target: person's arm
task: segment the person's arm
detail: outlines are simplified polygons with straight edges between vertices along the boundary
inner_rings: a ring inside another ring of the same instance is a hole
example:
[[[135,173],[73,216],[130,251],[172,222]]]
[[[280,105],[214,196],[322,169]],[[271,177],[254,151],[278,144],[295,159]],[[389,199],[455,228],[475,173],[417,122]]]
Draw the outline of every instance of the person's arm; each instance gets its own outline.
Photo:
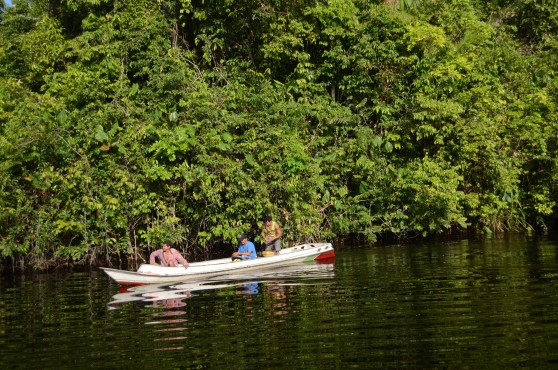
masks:
[[[265,242],[267,242],[265,234],[265,221],[262,227],[262,230],[261,235]]]
[[[282,231],[278,223],[276,221],[275,223],[277,234],[276,238],[273,240],[276,240],[280,238],[281,238],[282,234]]]
[[[189,267],[189,263],[187,261],[177,250],[173,249],[173,253],[177,261],[185,267],[183,268],[187,268]]]
[[[149,263],[153,265],[157,265],[157,262],[156,264],[155,259],[157,255],[157,251],[153,251],[150,255],[150,261]]]
[[[252,252],[249,245],[247,246],[240,246],[238,251],[233,253],[233,257],[236,256],[250,256]]]
[[[233,252],[232,256],[235,257],[240,256],[244,254],[245,253],[241,252],[242,246],[239,246],[238,250],[234,252]]]

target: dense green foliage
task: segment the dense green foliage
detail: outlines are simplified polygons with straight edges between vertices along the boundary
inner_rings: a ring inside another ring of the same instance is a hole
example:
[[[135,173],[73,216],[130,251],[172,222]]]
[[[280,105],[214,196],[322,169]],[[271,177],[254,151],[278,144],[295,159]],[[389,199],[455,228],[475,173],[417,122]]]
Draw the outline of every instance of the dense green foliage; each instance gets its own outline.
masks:
[[[460,230],[487,232],[542,227],[555,217],[558,192],[557,123],[558,85],[558,1],[480,0],[412,1],[336,0],[257,1],[135,0],[14,0],[14,5],[0,12],[0,260],[43,268],[53,263],[91,263],[116,257],[142,258],[164,239],[174,240],[187,257],[209,253],[215,246],[232,243],[242,231],[256,237],[263,216],[270,214],[283,226],[286,244],[356,233],[374,241],[378,235],[425,236]]]

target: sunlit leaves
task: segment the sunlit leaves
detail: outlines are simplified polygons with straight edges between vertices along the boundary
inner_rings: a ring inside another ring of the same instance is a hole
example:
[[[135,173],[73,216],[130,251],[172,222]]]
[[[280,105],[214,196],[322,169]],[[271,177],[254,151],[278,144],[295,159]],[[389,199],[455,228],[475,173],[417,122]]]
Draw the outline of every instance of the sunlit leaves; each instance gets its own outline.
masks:
[[[380,233],[427,236],[456,229],[499,230],[543,224],[555,211],[558,192],[556,153],[558,86],[555,70],[558,62],[551,18],[545,19],[529,37],[541,44],[521,45],[508,25],[519,20],[508,14],[546,14],[553,6],[538,4],[534,12],[513,0],[492,14],[498,4],[464,0],[436,1],[272,1],[264,4],[250,0],[192,2],[188,0],[132,1],[74,0],[47,7],[48,1],[28,2],[2,15],[0,50],[0,255],[43,256],[84,263],[133,251],[138,258],[163,239],[172,239],[185,251],[206,252],[213,247],[234,242],[239,233],[248,231],[257,243],[262,216],[271,215],[283,226],[285,244],[355,234],[373,242]]]

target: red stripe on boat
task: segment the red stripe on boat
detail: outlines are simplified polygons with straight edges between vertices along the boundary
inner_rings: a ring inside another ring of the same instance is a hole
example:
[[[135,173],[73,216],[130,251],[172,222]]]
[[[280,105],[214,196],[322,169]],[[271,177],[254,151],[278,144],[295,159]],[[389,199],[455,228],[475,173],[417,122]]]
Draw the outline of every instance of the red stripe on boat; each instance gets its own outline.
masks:
[[[129,287],[139,286],[144,285],[148,285],[149,283],[134,282],[120,281],[120,280],[116,282],[120,285],[121,285]]]
[[[313,259],[315,260],[330,259],[335,257],[335,254],[333,250],[331,250],[326,252],[325,252],[318,255]]]

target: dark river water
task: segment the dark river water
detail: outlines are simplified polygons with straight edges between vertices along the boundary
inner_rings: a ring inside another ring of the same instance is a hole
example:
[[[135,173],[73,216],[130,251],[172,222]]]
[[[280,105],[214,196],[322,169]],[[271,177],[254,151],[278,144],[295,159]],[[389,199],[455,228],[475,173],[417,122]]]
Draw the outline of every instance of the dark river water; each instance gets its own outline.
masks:
[[[2,277],[0,284],[0,369],[347,369],[351,368],[404,369],[497,369],[520,368],[539,369],[558,368],[558,240],[548,237],[510,236],[485,240],[391,246],[336,246],[335,263],[298,265],[221,279],[138,287],[124,290],[98,270],[69,274],[48,274],[29,277]]]

